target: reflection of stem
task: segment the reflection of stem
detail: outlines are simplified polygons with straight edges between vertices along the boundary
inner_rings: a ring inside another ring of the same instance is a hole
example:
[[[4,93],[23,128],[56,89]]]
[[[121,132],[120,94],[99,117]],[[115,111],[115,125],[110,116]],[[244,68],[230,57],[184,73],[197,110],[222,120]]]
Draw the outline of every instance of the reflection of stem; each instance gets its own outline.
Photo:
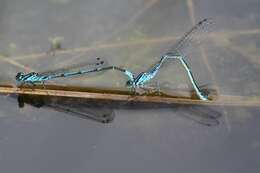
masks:
[[[194,25],[195,23],[195,15],[194,11],[193,2],[192,0],[186,0],[186,1],[188,8],[189,16],[191,19],[192,24]]]
[[[56,52],[56,55],[68,54],[75,53],[85,53],[90,51],[94,51],[102,49],[109,49],[125,47],[141,45],[146,45],[153,44],[162,43],[170,41],[175,41],[180,37],[167,37],[158,39],[157,38],[151,39],[146,39],[137,41],[123,42],[112,43],[106,44],[102,44],[90,47],[84,47],[76,48],[72,49],[60,50]],[[21,56],[12,57],[12,59],[18,60],[23,59],[28,59],[45,57],[46,55],[46,53],[35,53],[37,54],[33,54]]]
[[[143,8],[133,15],[128,22],[120,27],[117,27],[117,30],[114,32],[109,34],[109,36],[107,38],[103,39],[102,40],[92,44],[94,45],[92,46],[104,44],[106,41],[118,35],[119,35],[119,33],[129,28],[130,28],[131,25],[134,24],[135,21],[143,14],[145,14],[143,13],[152,7],[152,6],[158,2],[158,0],[148,0],[150,1],[146,3]],[[66,61],[62,63],[66,64],[67,62],[67,64],[71,63],[70,61]],[[76,61],[77,59],[78,58],[75,58],[71,59],[71,61]],[[84,53],[83,51],[82,53]]]
[[[71,49],[61,50],[56,52],[56,55],[66,54],[77,53],[81,53],[79,52],[85,53],[91,51],[95,51],[101,49],[109,49],[125,47],[131,46],[144,45],[155,44],[167,42],[171,41],[175,42],[176,40],[180,38],[181,37],[163,37],[161,38],[157,38],[145,39],[136,41],[124,42],[111,43],[107,44],[102,44],[90,47],[83,47]],[[231,37],[242,34],[251,34],[260,33],[260,28],[259,30],[255,30],[239,31],[237,32],[235,31],[229,35],[229,33],[221,32],[213,32],[208,34],[210,38],[212,38],[216,41],[222,41],[220,40],[224,37]],[[37,58],[41,58],[46,56],[46,53],[34,53],[36,54],[25,55],[13,57],[10,57],[14,60],[26,59]]]
[[[246,58],[247,58],[254,64],[260,64],[260,61],[259,56],[252,55],[252,54],[245,50],[242,50],[242,48],[233,44],[230,44],[228,47],[232,50],[236,52],[237,52],[242,55]]]
[[[111,34],[109,34],[109,37],[101,41],[95,43],[95,45],[97,45],[101,44],[114,37],[118,35],[119,35],[119,33],[130,28],[131,25],[134,24],[134,23],[142,14],[149,9],[159,1],[160,0],[149,0],[144,6],[144,7],[132,16],[128,22],[121,27],[117,28],[117,30]]]
[[[21,64],[16,61],[9,58],[8,58],[1,56],[0,55],[0,60],[1,60],[13,65],[26,70],[27,71],[34,71],[32,69],[26,66]]]
[[[242,35],[247,35],[260,34],[260,29],[251,29],[249,30],[243,30],[231,31],[217,32],[213,32],[209,34],[211,36],[215,38],[213,39],[222,39],[218,37],[240,37]]]
[[[244,57],[249,59],[253,64],[260,64],[260,61],[259,56],[257,56],[251,53],[249,53],[247,49],[243,49],[243,47],[238,46],[234,44],[232,44],[228,38],[221,38],[221,40],[219,40],[216,44],[219,46],[226,47],[234,51],[234,52],[238,52],[240,54]],[[213,38],[215,39],[214,36]]]
[[[102,44],[91,47],[83,47],[72,49],[61,50],[56,52],[56,55],[68,54],[77,53],[85,53],[90,51],[94,51],[102,49],[109,49],[127,47],[131,46],[144,45],[149,45],[163,43],[172,41],[173,42],[174,42],[181,37],[162,37],[164,38],[159,38],[145,39],[136,41],[124,42],[112,43],[106,44]],[[213,32],[208,34],[210,38],[214,39],[214,41],[219,42],[221,42],[222,38],[232,37],[234,36],[238,36],[242,34],[255,34],[260,33],[260,29],[256,29],[252,30],[239,31],[229,32]],[[34,53],[36,54],[25,55],[13,57],[8,57],[8,60],[5,56],[0,56],[0,60],[2,60],[20,68],[27,69],[25,70],[34,71],[32,70],[28,70],[31,68],[26,67],[23,65],[15,61],[16,60],[20,60],[36,58],[41,58],[46,56],[46,53]]]

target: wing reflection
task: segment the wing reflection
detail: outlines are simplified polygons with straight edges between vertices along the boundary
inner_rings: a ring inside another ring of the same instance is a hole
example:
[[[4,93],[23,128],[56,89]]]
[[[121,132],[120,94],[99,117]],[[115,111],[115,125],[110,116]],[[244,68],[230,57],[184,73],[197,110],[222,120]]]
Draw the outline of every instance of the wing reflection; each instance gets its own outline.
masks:
[[[90,100],[77,98],[57,97],[44,96],[24,95],[19,95],[17,99],[20,108],[24,107],[25,103],[26,103],[38,108],[45,107],[58,111],[70,114],[71,115],[86,119],[89,119],[104,123],[109,123],[113,121],[115,117],[114,109],[119,109],[130,110],[134,109],[137,110],[158,109],[171,108],[178,115],[192,120],[200,124],[208,126],[214,126],[219,125],[219,118],[223,115],[213,107],[204,105],[183,105],[161,104],[142,103],[128,102],[122,102],[100,101]]]
[[[176,109],[178,110],[178,114],[182,116],[192,120],[200,124],[202,124],[208,126],[214,126],[219,125],[219,119],[222,115],[221,113],[213,108],[208,106],[196,105],[182,105],[184,106],[180,106]]]
[[[49,108],[75,116],[86,119],[89,119],[104,123],[109,123],[113,121],[115,116],[114,110],[109,107],[107,107],[105,103],[103,103],[91,100],[85,100],[77,98],[59,97],[42,96],[26,95],[18,95],[18,104],[20,108],[24,107],[25,103],[26,103],[38,108],[45,107]]]

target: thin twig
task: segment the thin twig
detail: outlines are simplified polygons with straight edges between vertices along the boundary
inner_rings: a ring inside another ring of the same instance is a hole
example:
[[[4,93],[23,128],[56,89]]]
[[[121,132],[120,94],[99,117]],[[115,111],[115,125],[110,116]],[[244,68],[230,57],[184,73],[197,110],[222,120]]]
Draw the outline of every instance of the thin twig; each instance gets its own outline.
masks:
[[[49,96],[64,97],[81,98],[99,100],[122,101],[140,102],[155,103],[179,104],[186,104],[207,105],[211,105],[222,106],[220,105],[228,106],[232,106],[255,107],[260,107],[260,97],[247,97],[239,96],[223,95],[219,96],[216,100],[203,101],[198,99],[194,99],[190,97],[157,96],[141,95],[131,95],[121,92],[122,93],[109,92],[111,93],[105,92],[98,92],[82,91],[58,89],[44,89],[16,88],[9,86],[0,86],[0,94],[23,94],[36,95]]]

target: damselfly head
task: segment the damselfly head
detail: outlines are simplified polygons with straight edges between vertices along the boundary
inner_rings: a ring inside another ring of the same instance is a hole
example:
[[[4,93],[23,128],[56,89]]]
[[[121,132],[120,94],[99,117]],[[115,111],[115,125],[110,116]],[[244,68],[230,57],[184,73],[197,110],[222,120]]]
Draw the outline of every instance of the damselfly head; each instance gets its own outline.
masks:
[[[16,81],[21,81],[25,74],[22,72],[18,72],[16,76]]]
[[[133,86],[133,81],[129,80],[126,82],[126,87],[129,88]]]

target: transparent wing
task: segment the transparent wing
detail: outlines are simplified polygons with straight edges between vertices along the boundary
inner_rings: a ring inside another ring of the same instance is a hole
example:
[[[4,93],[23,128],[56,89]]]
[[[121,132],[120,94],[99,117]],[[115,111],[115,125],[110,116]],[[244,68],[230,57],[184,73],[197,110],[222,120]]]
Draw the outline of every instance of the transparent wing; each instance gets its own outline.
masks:
[[[187,32],[182,36],[176,44],[169,48],[166,54],[172,53],[181,55],[186,56],[187,52],[187,51],[189,48],[190,47],[194,47],[198,48],[198,45],[204,40],[206,35],[212,30],[213,24],[212,20],[210,19],[204,19],[200,21],[195,25]]]
[[[199,46],[203,46],[206,42],[207,34],[212,30],[213,26],[213,22],[209,19],[203,19],[195,25],[178,40],[174,45],[167,49],[166,53],[162,55],[180,55],[186,59],[188,61],[196,57],[201,56]],[[174,64],[179,63],[174,59],[168,59],[163,63],[161,68],[165,68],[167,66],[172,66],[173,62]],[[198,58],[195,59],[198,60]]]
[[[106,59],[104,58],[98,57],[94,57],[96,58],[88,58],[83,61],[81,59],[81,63],[78,59],[77,64],[71,64],[65,67],[58,67],[56,66],[57,69],[48,71],[46,72],[38,72],[42,75],[47,75],[60,74],[69,72],[74,71],[78,71],[84,69],[91,69],[103,67],[108,66],[108,63]]]
[[[179,41],[168,49],[164,55],[181,55],[189,65],[193,72],[193,73],[196,81],[198,73],[194,73],[195,72],[200,70],[202,71],[204,66],[203,65],[203,61],[200,46],[206,45],[207,41],[207,37],[208,33],[212,30],[213,26],[213,22],[209,19],[204,19],[199,22],[195,25],[179,39]],[[161,90],[166,89],[168,93],[169,88],[173,89],[178,88],[192,88],[190,80],[188,78],[187,73],[184,68],[178,60],[174,59],[167,59],[162,65],[157,75],[154,80],[160,87]],[[168,84],[165,87],[164,84]]]

